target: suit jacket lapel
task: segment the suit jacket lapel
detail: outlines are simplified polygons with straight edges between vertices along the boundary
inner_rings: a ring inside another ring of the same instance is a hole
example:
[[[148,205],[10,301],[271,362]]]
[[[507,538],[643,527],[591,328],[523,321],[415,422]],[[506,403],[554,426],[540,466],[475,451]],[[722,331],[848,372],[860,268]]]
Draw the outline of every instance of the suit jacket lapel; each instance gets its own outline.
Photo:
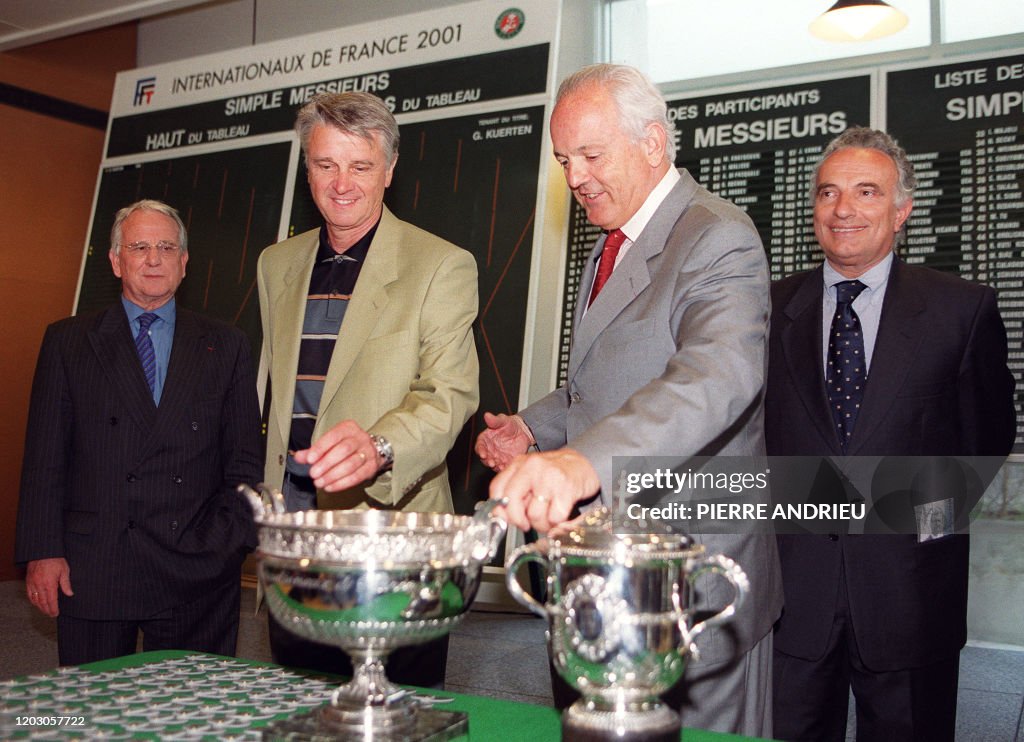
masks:
[[[188,407],[189,400],[201,387],[201,377],[204,366],[203,359],[205,353],[214,352],[215,348],[201,331],[194,315],[179,305],[176,310],[174,335],[167,373],[155,422],[149,437],[150,441],[174,439],[172,428],[176,420]]]
[[[576,326],[568,370],[568,374],[571,378],[579,368],[596,339],[635,297],[637,292],[651,282],[645,259],[639,255],[638,244],[633,245],[616,268],[594,303],[588,309],[589,291],[606,236],[602,236],[592,253],[582,277],[575,310]]]
[[[89,332],[89,340],[105,373],[113,386],[124,398],[131,413],[143,429],[151,429],[157,413],[157,409],[144,375],[125,312],[119,302],[98,315],[97,321]]]
[[[780,338],[787,370],[794,386],[810,418],[823,438],[838,456],[842,451],[829,406],[825,385],[822,355],[822,329],[823,269],[820,267],[808,274],[787,305],[781,309],[788,322],[780,331]]]
[[[388,287],[398,276],[398,253],[400,245],[400,230],[397,220],[385,206],[381,220],[373,239],[364,264],[360,270],[355,289],[347,307],[330,363],[320,403],[320,413],[330,406],[355,360],[361,351],[389,300]],[[324,419],[322,413],[317,418]]]
[[[274,305],[278,308],[274,319],[273,330],[274,336],[269,339],[270,347],[277,349],[272,360],[270,378],[287,380],[285,389],[271,389],[272,401],[272,411],[270,417],[275,420],[284,439],[288,440],[292,418],[292,405],[296,372],[310,278],[318,247],[319,233],[315,230],[310,237],[308,249],[298,251],[284,275],[282,291]]]
[[[688,206],[696,189],[696,182],[685,170],[680,172],[681,178],[665,198],[611,276],[596,300],[584,313],[599,256],[603,248],[606,237],[601,238],[592,252],[581,280],[575,315],[575,328],[568,370],[568,377],[574,376],[596,339],[652,281],[648,262],[664,251],[671,229]]]
[[[905,265],[896,257],[891,268],[862,406],[848,448],[849,455],[854,454],[871,440],[873,432],[885,417],[918,354],[918,349],[925,333],[925,299],[914,284],[906,281]]]

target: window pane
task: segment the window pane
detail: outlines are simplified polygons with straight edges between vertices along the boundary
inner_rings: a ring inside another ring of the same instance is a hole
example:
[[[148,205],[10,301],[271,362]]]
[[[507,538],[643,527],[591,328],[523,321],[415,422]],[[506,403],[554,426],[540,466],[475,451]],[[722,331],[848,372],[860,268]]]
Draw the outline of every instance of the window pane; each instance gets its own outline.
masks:
[[[610,61],[631,64],[647,72],[656,83],[805,63],[926,46],[930,43],[930,0],[893,0],[891,4],[906,13],[910,20],[903,30],[886,38],[864,42],[825,42],[810,35],[808,24],[832,5],[831,0],[812,2],[805,0],[613,0],[609,5]],[[1011,1],[1024,5],[1024,0]]]
[[[944,42],[961,41],[1024,32],[1024,0],[942,0],[941,5],[942,33]]]

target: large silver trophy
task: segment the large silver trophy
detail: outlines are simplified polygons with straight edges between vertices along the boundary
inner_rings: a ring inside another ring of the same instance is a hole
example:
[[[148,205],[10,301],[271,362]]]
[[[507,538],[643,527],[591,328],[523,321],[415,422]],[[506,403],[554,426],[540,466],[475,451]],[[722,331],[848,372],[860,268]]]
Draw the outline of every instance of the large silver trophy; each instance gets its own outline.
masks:
[[[590,512],[535,543],[520,547],[509,555],[506,565],[508,589],[516,600],[548,621],[548,637],[552,660],[560,675],[583,696],[562,714],[564,739],[676,740],[680,737],[680,717],[657,698],[681,679],[688,654],[696,654],[695,638],[705,629],[730,619],[748,591],[747,575],[730,559],[722,555],[708,555],[686,535],[669,533],[614,533],[608,511],[602,508]],[[706,573],[719,573],[736,589],[733,601],[714,615],[695,623],[693,619],[693,583]],[[520,566],[530,562],[538,563],[546,574],[547,596],[543,605],[522,588],[516,573]]]
[[[473,517],[439,513],[417,513],[371,510],[285,512],[281,493],[261,490],[262,496],[246,486],[239,488],[251,502],[259,528],[259,576],[271,614],[285,627],[303,638],[340,647],[353,659],[354,676],[321,709],[268,726],[264,738],[302,740],[347,739],[372,740],[442,740],[467,732],[466,714],[431,708],[412,692],[390,683],[384,667],[387,655],[394,649],[439,638],[458,626],[475,597],[485,564],[494,556],[506,524],[490,516],[490,502]]]

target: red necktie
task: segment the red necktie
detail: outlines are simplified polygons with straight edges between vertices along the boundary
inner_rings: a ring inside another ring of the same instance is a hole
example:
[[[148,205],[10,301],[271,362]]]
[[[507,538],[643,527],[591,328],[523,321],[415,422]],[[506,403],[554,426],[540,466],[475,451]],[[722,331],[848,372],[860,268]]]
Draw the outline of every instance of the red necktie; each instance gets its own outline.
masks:
[[[625,234],[618,228],[608,233],[604,244],[588,304],[589,307],[612,274],[619,251],[626,238]]]

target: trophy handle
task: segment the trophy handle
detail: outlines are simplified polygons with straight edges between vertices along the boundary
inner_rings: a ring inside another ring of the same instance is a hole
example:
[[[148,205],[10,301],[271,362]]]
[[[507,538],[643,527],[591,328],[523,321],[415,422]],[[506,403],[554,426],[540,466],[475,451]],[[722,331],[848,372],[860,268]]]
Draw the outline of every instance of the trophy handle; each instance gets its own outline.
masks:
[[[240,483],[236,488],[239,493],[246,498],[253,512],[254,518],[257,523],[261,523],[266,512],[265,503],[252,487],[244,483]]]
[[[500,544],[501,539],[505,536],[507,529],[507,522],[498,518],[491,518],[488,527],[489,531],[488,546],[489,548],[488,559],[493,558],[497,552]]]
[[[520,547],[513,551],[506,562],[506,584],[510,593],[515,600],[532,612],[543,618],[548,619],[548,614],[544,606],[526,591],[522,587],[517,578],[518,569],[524,564],[532,561],[541,565],[547,571],[547,559],[537,551],[535,542]]]
[[[701,575],[708,572],[722,575],[734,588],[735,596],[732,602],[716,614],[687,628],[685,611],[680,611],[679,626],[685,647],[693,656],[696,661],[700,657],[694,639],[708,627],[720,624],[730,619],[742,604],[749,590],[749,581],[745,573],[733,559],[721,554],[696,558],[687,569],[687,579],[691,583]]]

